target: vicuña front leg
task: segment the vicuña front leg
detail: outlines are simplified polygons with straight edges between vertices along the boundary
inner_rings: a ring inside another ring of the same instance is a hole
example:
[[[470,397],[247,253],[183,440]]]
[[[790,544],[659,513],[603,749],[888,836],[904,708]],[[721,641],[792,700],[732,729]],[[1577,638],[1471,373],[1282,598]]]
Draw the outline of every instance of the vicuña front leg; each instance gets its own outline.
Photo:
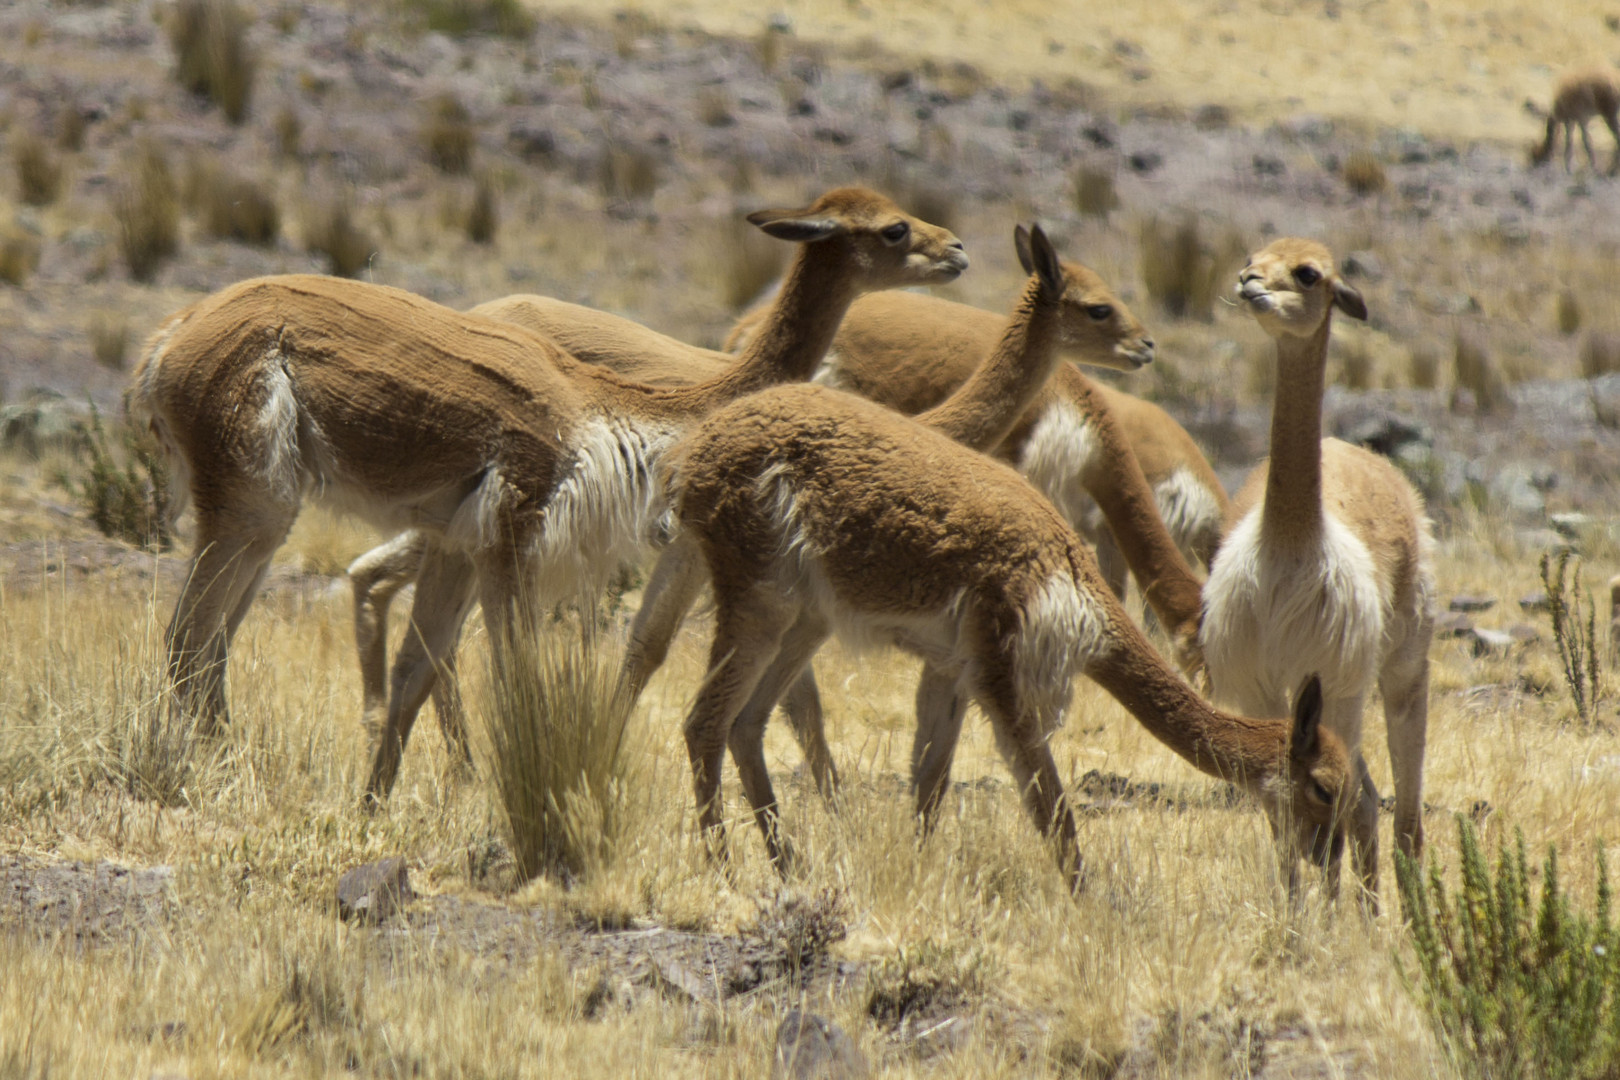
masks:
[[[915,700],[916,729],[913,747],[911,777],[917,812],[926,835],[932,832],[938,808],[949,788],[951,768],[968,702],[960,690],[958,673],[945,671],[931,664],[925,664],[920,675]]]
[[[387,619],[392,600],[403,587],[415,580],[426,548],[426,538],[422,533],[411,531],[363,554],[348,567],[354,606],[356,647],[361,676],[363,724],[373,744],[380,734],[388,709],[387,656]]]

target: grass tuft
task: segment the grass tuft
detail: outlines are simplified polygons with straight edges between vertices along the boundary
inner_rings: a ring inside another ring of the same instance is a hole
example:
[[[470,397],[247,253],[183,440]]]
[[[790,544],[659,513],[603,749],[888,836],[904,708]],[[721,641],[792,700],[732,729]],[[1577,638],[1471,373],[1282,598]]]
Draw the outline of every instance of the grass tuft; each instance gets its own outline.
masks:
[[[40,255],[40,244],[34,236],[25,230],[14,226],[0,226],[0,280],[15,287],[24,287],[38,266]]]
[[[104,535],[151,550],[168,550],[172,545],[169,517],[169,472],[156,444],[142,429],[126,424],[118,425],[116,451],[98,412],[92,405],[86,449],[90,459],[85,477],[68,485],[78,496],[98,530]]]
[[[534,31],[536,23],[534,18],[519,0],[404,0],[403,10],[425,29],[457,37],[479,34],[487,34],[520,40],[528,38]]]
[[[1232,265],[1242,256],[1241,245],[1231,233],[1219,241],[1206,237],[1197,215],[1183,212],[1172,223],[1156,215],[1144,219],[1138,231],[1142,278],[1149,295],[1172,317],[1208,320],[1212,317],[1213,305],[1229,278]]]
[[[273,244],[280,232],[280,212],[273,196],[259,183],[236,175],[212,161],[198,164],[189,184],[192,191],[189,201],[199,211],[206,232],[213,237],[262,246]]]
[[[114,371],[120,371],[124,367],[129,341],[129,328],[126,320],[98,310],[91,317],[88,328],[92,354],[99,365]]]
[[[1510,410],[1512,404],[1502,372],[1481,340],[1472,334],[1458,333],[1454,345],[1454,367],[1455,381],[1452,408],[1458,405],[1457,391],[1465,390],[1472,396],[1475,407],[1484,414]]]
[[[1083,164],[1076,169],[1074,180],[1074,202],[1076,210],[1084,217],[1106,218],[1119,207],[1120,203],[1115,187],[1115,173],[1113,169],[1091,164]]]
[[[660,183],[660,170],[657,156],[646,150],[638,148],[629,149],[613,146],[603,152],[598,165],[598,185],[603,195],[611,199],[633,201],[648,201],[655,195]]]
[[[428,160],[442,172],[458,175],[467,173],[471,169],[476,143],[476,134],[466,107],[451,93],[434,96],[427,104],[422,136]]]
[[[133,280],[150,283],[164,262],[178,251],[180,241],[178,192],[165,154],[157,144],[148,142],[141,146],[129,171],[133,175],[114,195],[114,213],[119,226],[120,248]]]
[[[1347,156],[1342,169],[1342,176],[1347,187],[1357,196],[1366,196],[1383,191],[1387,184],[1387,178],[1383,166],[1376,156],[1366,151],[1356,151]]]
[[[56,145],[59,150],[70,153],[79,151],[83,149],[87,124],[84,113],[76,102],[70,102],[62,107],[58,115]]]
[[[16,137],[13,148],[13,154],[20,196],[24,203],[37,206],[49,205],[58,198],[62,185],[63,171],[60,163],[44,140],[29,132]]]
[[[466,234],[472,242],[486,245],[494,242],[499,229],[499,209],[493,183],[488,177],[483,177],[477,183],[472,204],[467,215]]]
[[[740,217],[731,217],[722,224],[718,241],[720,288],[723,300],[732,311],[740,311],[755,301],[783,272],[789,253],[787,245],[768,237]]]
[[[246,119],[256,68],[256,59],[247,44],[248,15],[231,0],[179,0],[169,23],[169,38],[175,54],[175,77],[182,87],[218,106],[232,125],[239,125]]]
[[[871,967],[867,978],[865,1011],[872,1020],[885,1027],[897,1027],[909,1019],[928,1017],[973,1001],[982,996],[994,980],[990,977],[987,954],[979,949],[966,950],[951,943],[942,944],[929,940],[912,947],[902,946],[894,955],[881,959]]]
[[[520,881],[551,873],[568,880],[584,877],[606,863],[627,832],[626,800],[630,758],[624,743],[632,706],[619,681],[619,660],[588,612],[579,627],[570,619],[521,634],[490,665],[490,688],[483,714],[490,741],[488,766]]]
[[[1556,303],[1556,322],[1559,333],[1566,336],[1576,333],[1582,325],[1582,314],[1577,297],[1572,289],[1566,288],[1559,291]]]
[[[368,266],[377,249],[372,238],[354,222],[351,204],[346,198],[334,197],[309,208],[304,228],[307,250],[327,257],[330,274],[352,278]]]

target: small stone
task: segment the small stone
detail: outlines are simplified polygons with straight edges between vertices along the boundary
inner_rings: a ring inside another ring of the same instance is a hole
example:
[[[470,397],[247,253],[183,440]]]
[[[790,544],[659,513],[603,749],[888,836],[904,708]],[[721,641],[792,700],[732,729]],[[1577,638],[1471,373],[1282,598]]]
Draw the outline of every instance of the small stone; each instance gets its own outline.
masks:
[[[871,1073],[868,1061],[850,1037],[836,1025],[817,1015],[794,1008],[788,1012],[778,1028],[770,1075],[773,1080],[865,1080]]]
[[[1471,636],[1474,630],[1474,623],[1465,613],[1453,611],[1442,614],[1435,619],[1434,636],[1441,639]]]
[[[1481,657],[1492,654],[1503,654],[1518,642],[1511,634],[1496,630],[1481,628],[1476,628],[1470,639],[1471,648],[1474,656]]]
[[[408,872],[404,859],[393,857],[360,866],[345,872],[340,878],[337,888],[339,916],[345,920],[357,920],[375,924],[385,919],[405,903],[416,897],[408,882]]]
[[[1547,595],[1543,590],[1522,596],[1518,602],[1522,610],[1528,613],[1550,612],[1550,602]]]
[[[1508,627],[1506,633],[1515,641],[1521,643],[1531,643],[1541,640],[1541,633],[1534,625],[1524,622],[1516,622]]]
[[[1588,515],[1580,512],[1565,512],[1549,515],[1549,523],[1559,534],[1572,541],[1579,540],[1582,533],[1595,524],[1595,519]]]
[[[1377,281],[1383,279],[1384,271],[1382,262],[1373,252],[1363,251],[1354,251],[1347,256],[1343,264],[1344,273],[1348,276],[1362,278],[1369,281]]]
[[[1150,150],[1137,152],[1127,156],[1127,164],[1135,172],[1141,174],[1148,174],[1158,169],[1163,163],[1163,155],[1157,151]]]
[[[1495,606],[1497,602],[1496,598],[1492,597],[1465,595],[1460,595],[1450,599],[1449,610],[1453,612],[1480,612],[1489,610]]]

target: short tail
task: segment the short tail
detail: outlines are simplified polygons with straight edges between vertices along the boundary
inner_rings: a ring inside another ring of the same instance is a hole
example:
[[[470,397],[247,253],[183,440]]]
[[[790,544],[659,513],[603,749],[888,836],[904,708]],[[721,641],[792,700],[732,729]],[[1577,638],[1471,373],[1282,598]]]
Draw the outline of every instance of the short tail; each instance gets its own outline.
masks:
[[[180,451],[161,408],[158,384],[163,356],[172,338],[186,320],[189,311],[174,315],[147,339],[123,398],[125,417],[132,426],[146,428],[151,434],[168,468],[169,488],[164,505],[165,526],[171,529],[189,504],[191,491],[189,463]]]

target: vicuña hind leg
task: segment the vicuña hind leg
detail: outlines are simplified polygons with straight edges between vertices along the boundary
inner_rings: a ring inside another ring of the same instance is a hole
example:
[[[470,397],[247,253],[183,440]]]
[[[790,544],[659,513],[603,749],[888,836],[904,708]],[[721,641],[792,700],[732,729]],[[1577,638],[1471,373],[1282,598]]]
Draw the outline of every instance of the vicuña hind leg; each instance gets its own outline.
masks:
[[[782,636],[775,656],[760,678],[730,728],[728,743],[745,792],[764,837],[768,852],[779,873],[786,874],[793,862],[791,847],[780,833],[779,814],[763,751],[764,730],[775,704],[789,686],[795,683],[829,633],[824,620],[807,613],[802,614]]]
[[[831,803],[836,797],[839,779],[825,735],[824,713],[812,665],[807,663],[797,680],[788,688],[781,702],[785,716],[804,755],[819,794]]]
[[[387,617],[392,600],[403,587],[414,580],[421,565],[427,539],[418,532],[407,532],[357,558],[348,568],[354,607],[356,646],[361,676],[363,725],[373,742],[381,732],[388,705],[387,668]]]
[[[699,549],[688,539],[678,538],[661,552],[654,570],[643,591],[643,601],[633,620],[622,669],[621,679],[632,701],[638,699],[650,677],[665,661],[670,643],[705,584],[708,574]]]
[[[915,700],[916,728],[912,756],[911,777],[917,812],[922,821],[924,834],[931,833],[939,806],[949,787],[951,770],[968,702],[959,685],[961,674],[925,664],[920,675]]]
[[[1362,885],[1370,894],[1376,896],[1378,883],[1378,832],[1379,796],[1370,779],[1360,748],[1361,731],[1365,704],[1364,696],[1359,696],[1330,699],[1324,703],[1322,725],[1335,733],[1352,752],[1355,766],[1366,778],[1361,788],[1357,805],[1350,809],[1350,835],[1354,864]],[[1337,896],[1338,881],[1329,881],[1329,890]]]
[[[288,507],[246,523],[233,520],[227,530],[214,514],[199,512],[196,554],[167,632],[168,668],[182,710],[197,720],[199,732],[212,733],[230,721],[224,688],[230,640],[249,608],[266,571],[271,556],[282,543],[296,515],[296,507]]]
[[[1423,846],[1422,785],[1426,742],[1429,668],[1426,651],[1413,656],[1392,657],[1380,678],[1380,689],[1384,699],[1388,746],[1394,780],[1396,806],[1394,828],[1397,849],[1410,858],[1419,857]]]

